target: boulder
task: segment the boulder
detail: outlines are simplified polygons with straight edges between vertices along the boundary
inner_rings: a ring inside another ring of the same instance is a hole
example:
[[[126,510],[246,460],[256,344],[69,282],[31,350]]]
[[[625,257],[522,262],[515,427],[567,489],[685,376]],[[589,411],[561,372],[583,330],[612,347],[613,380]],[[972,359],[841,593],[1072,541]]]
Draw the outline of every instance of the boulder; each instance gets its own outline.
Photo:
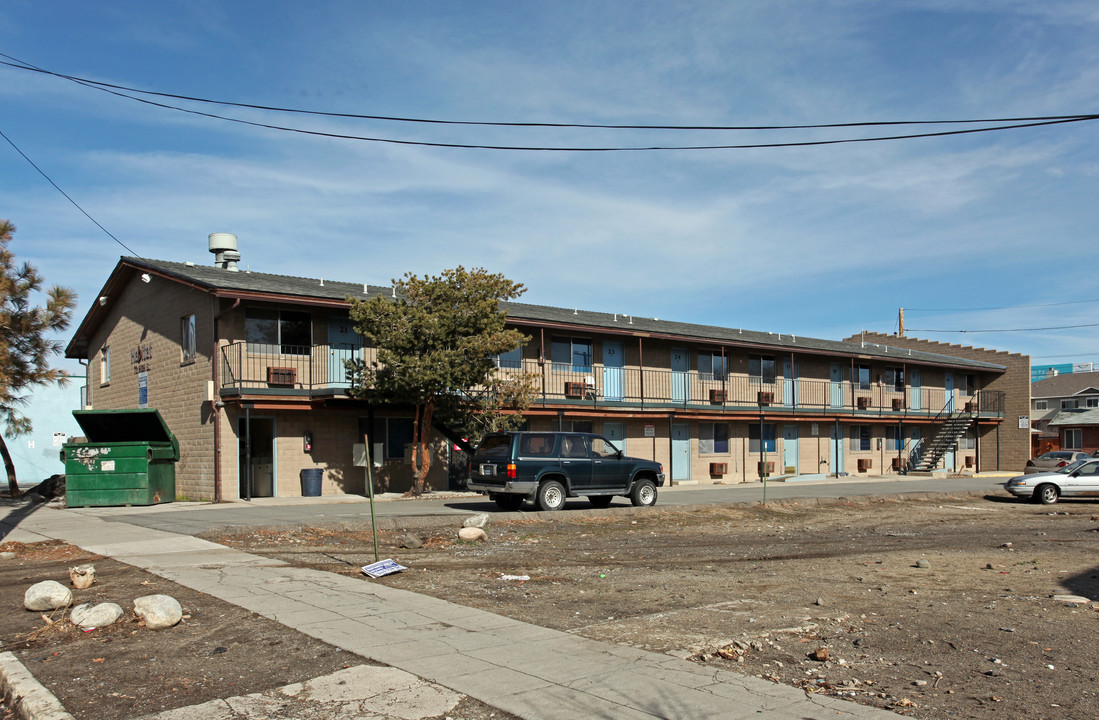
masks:
[[[161,594],[139,597],[134,600],[134,612],[144,623],[147,629],[160,629],[175,626],[182,618],[182,608],[179,602],[170,596]]]
[[[94,605],[87,603],[74,607],[70,613],[70,620],[75,624],[83,628],[93,628],[107,626],[119,620],[124,614],[123,608],[117,604],[108,602]]]
[[[487,540],[487,535],[483,529],[472,527],[464,527],[459,530],[458,534],[459,538],[466,541],[479,542]]]
[[[423,543],[422,539],[414,533],[406,533],[398,538],[398,546],[402,548],[411,549],[416,549],[422,547]]]
[[[481,513],[466,518],[463,522],[463,527],[468,528],[484,528],[488,522],[490,516],[486,513]]]
[[[72,603],[72,592],[66,587],[60,583],[52,580],[46,580],[33,585],[25,591],[24,604],[27,610],[38,611],[54,610]]]
[[[96,578],[96,571],[94,565],[88,564],[83,564],[69,569],[70,580],[75,588],[80,589],[85,589],[91,586],[94,582]]]

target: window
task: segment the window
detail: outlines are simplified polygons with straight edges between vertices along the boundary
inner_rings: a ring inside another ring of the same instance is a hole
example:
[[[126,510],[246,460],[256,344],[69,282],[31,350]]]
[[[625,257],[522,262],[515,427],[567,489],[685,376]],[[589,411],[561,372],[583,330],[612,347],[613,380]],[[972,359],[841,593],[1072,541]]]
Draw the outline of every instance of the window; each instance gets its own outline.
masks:
[[[593,433],[593,421],[585,421],[565,420],[561,422],[561,432],[587,433]]]
[[[749,376],[759,382],[765,384],[774,384],[776,380],[775,358],[768,356],[749,356]]]
[[[110,350],[109,346],[104,346],[100,352],[100,381],[102,385],[106,385],[110,383]]]
[[[897,392],[903,392],[905,388],[904,372],[903,368],[886,368],[884,374],[884,383],[887,388],[891,388]]]
[[[496,367],[501,368],[517,369],[521,368],[521,347],[513,350],[501,353],[495,356],[495,361]]]
[[[960,450],[976,450],[976,434],[973,429],[969,429],[959,441]]]
[[[181,332],[180,343],[182,355],[181,362],[186,363],[194,362],[196,354],[196,337],[195,316],[192,314],[185,317],[181,318]]]
[[[246,310],[246,337],[249,352],[273,352],[275,347],[280,354],[297,355],[309,355],[311,351],[311,315],[306,312],[283,310],[252,308]]]
[[[976,394],[976,385],[975,376],[971,374],[958,375],[958,388],[962,396]]]
[[[849,429],[849,435],[850,441],[849,448],[853,451],[869,451],[871,448],[871,431],[869,425],[852,425]]]
[[[1064,437],[1063,444],[1065,448],[1073,450],[1078,450],[1082,448],[1082,429],[1078,428],[1074,429],[1066,429],[1064,432]]]
[[[589,457],[587,445],[587,437],[579,435],[567,435],[562,438],[560,456],[563,458],[585,458]]]
[[[706,351],[700,351],[698,354],[698,372],[701,379],[711,379],[721,381],[726,378],[727,370],[727,358],[723,356],[720,352]]]
[[[749,443],[749,453],[761,453],[760,444],[761,430],[762,428],[763,447],[763,451],[770,452],[775,452],[775,445],[774,424],[765,423],[761,425],[758,423],[750,423],[748,427]]]
[[[551,342],[551,359],[555,370],[567,371],[571,368],[571,372],[592,372],[592,344],[591,339],[554,337]]]
[[[1085,403],[1086,403],[1086,407],[1090,408],[1094,408],[1099,407],[1099,398],[1090,397],[1092,398],[1086,398]]]
[[[409,418],[378,418],[375,422],[374,440],[371,442],[384,442],[384,459],[391,460],[403,460],[406,456],[408,446],[413,442],[413,420]]]
[[[1074,409],[1079,408],[1079,400],[1061,400],[1061,409]]]
[[[898,433],[899,428],[892,426],[885,427],[886,433],[885,450],[888,452],[895,452],[899,450],[900,443],[898,442],[899,432]]]
[[[869,390],[871,383],[871,370],[869,365],[858,365],[854,367],[858,390]]]
[[[601,437],[596,437],[591,439],[591,451],[593,456],[605,458],[617,457],[619,450],[613,443],[606,439]]]
[[[712,423],[704,422],[699,424],[699,454],[727,454],[729,450],[729,427],[727,423]]]
[[[556,437],[553,433],[536,433],[538,434],[525,435],[521,436],[519,451],[519,455],[530,456],[549,456],[553,453]],[[505,447],[510,444],[510,439],[508,439]],[[478,454],[482,454],[482,450],[478,448]],[[503,457],[508,456],[505,450]]]
[[[1048,400],[1035,400],[1035,411],[1044,411],[1048,409]]]

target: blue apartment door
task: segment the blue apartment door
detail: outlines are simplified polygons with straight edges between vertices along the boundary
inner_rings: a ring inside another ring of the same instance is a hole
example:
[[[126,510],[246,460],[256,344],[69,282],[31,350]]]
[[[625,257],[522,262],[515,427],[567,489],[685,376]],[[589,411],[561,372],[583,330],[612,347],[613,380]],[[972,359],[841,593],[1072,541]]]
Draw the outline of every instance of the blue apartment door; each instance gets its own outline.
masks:
[[[785,424],[783,432],[783,473],[789,473],[798,474],[798,459],[798,430],[797,425],[791,424]]]
[[[621,401],[624,396],[624,375],[623,346],[622,342],[606,341],[603,344],[603,399],[609,401]]]
[[[947,372],[944,378],[944,406],[947,413],[953,412],[955,407],[955,397],[954,377],[953,373]]]
[[[791,357],[783,360],[783,405],[790,407],[794,407],[798,404],[797,389],[797,364]]]
[[[830,368],[830,406],[834,408],[842,408],[844,404],[843,377],[843,364],[833,362]]]
[[[623,422],[604,422],[602,425],[602,434],[608,440],[619,450],[625,453],[625,440],[626,424]]]
[[[671,459],[671,481],[676,482],[683,482],[690,479],[690,429],[688,423],[671,423],[671,444],[672,448]]]
[[[829,456],[829,473],[834,474],[844,472],[844,439],[842,429],[833,424],[830,431]]]
[[[689,356],[688,351],[682,348],[672,348],[671,353],[671,401],[685,405],[689,398]]]
[[[911,370],[909,373],[910,397],[908,405],[911,410],[922,410],[922,372],[918,370]]]
[[[362,337],[356,332],[350,319],[346,316],[330,316],[329,320],[328,331],[329,356],[328,361],[328,382],[331,387],[350,387],[350,383],[347,379],[345,362],[351,360],[362,359]]]

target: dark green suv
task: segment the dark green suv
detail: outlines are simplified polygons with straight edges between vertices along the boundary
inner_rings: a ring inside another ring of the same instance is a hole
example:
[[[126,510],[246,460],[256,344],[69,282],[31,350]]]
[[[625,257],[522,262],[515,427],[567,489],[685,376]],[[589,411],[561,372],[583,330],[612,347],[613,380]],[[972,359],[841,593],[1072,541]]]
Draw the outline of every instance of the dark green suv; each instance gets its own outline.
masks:
[[[468,489],[487,493],[501,509],[514,510],[530,499],[542,510],[560,510],[568,497],[586,496],[595,507],[607,507],[614,496],[629,497],[634,506],[650,506],[656,503],[658,487],[663,485],[665,478],[661,464],[653,461],[628,457],[602,436],[587,433],[545,432],[509,432],[488,434],[479,445],[471,461]]]

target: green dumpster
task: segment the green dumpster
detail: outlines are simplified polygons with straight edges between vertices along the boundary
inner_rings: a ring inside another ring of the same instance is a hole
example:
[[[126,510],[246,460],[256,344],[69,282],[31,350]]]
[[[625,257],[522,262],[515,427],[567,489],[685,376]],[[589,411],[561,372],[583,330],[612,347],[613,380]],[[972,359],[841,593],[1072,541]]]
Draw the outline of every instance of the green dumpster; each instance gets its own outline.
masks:
[[[83,431],[87,441],[66,443],[62,450],[66,476],[66,500],[69,507],[131,505],[149,505],[173,501],[175,497],[175,464],[180,458],[178,442],[156,409],[74,411],[73,415]]]

